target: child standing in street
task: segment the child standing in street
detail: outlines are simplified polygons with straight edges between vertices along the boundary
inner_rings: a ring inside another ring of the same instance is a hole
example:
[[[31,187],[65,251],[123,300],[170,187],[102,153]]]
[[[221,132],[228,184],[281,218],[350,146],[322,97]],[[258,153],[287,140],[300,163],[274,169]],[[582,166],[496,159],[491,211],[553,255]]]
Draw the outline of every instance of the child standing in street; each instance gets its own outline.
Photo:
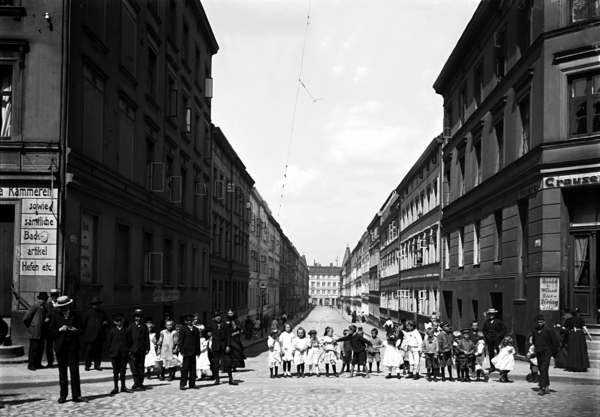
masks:
[[[457,354],[457,371],[459,372],[458,377],[459,381],[464,382],[471,382],[469,374],[469,357],[474,359],[475,355],[475,349],[473,344],[470,338],[470,329],[462,329],[462,338],[457,340],[457,346],[456,350]]]
[[[460,331],[454,331],[452,334],[452,346],[453,358],[456,368],[457,380],[460,382],[464,382],[460,379],[461,373],[460,371],[461,367],[458,357],[459,355],[459,341],[461,340],[462,336]]]
[[[388,369],[388,375],[384,378],[388,379],[392,379],[392,373],[395,368],[396,374],[398,379],[402,379],[399,370],[400,365],[403,361],[403,357],[398,347],[401,342],[397,338],[392,331],[388,336],[386,341],[384,344],[385,349],[383,354],[382,365]]]
[[[114,395],[119,392],[118,387],[120,381],[121,384],[121,392],[131,393],[134,392],[126,387],[125,377],[128,355],[128,351],[125,342],[125,330],[123,326],[123,313],[113,314],[113,322],[115,326],[109,333],[108,338],[109,354],[113,370],[114,388],[109,395]]]
[[[401,349],[406,352],[410,368],[407,378],[411,378],[416,380],[419,379],[419,367],[423,341],[421,336],[417,329],[414,321],[408,320],[406,323],[406,329]]]
[[[380,371],[380,367],[381,357],[380,350],[383,346],[383,342],[378,336],[378,330],[374,328],[371,331],[371,338],[372,346],[367,348],[367,359],[369,368],[369,372],[372,373],[373,371],[372,367],[374,362],[376,362],[377,369],[377,373],[381,372]]]
[[[169,319],[165,323],[166,328],[160,332],[158,347],[163,364],[161,371],[161,375],[159,378],[161,381],[165,379],[165,371],[168,371],[168,381],[174,380],[177,367],[181,364],[176,355],[176,333],[174,330],[174,321]]]
[[[345,372],[346,369],[349,373],[352,360],[352,348],[349,340],[347,340],[343,342],[342,349],[342,355],[343,361],[341,373]],[[349,329],[348,331],[347,329],[343,331],[343,336],[347,336],[349,333]]]
[[[305,365],[308,360],[308,351],[310,347],[310,339],[306,338],[305,330],[300,326],[297,331],[297,336],[294,340],[294,362],[296,366],[297,370],[297,377],[300,378],[305,376]]]
[[[317,375],[315,376],[320,377],[320,374],[318,365],[319,357],[321,352],[320,348],[321,344],[317,336],[317,331],[313,329],[309,331],[309,340],[308,361],[310,376]]]
[[[291,324],[287,323],[284,327],[284,332],[280,335],[279,339],[281,344],[283,365],[283,377],[292,377],[291,370],[291,364],[293,360],[294,349],[294,345],[293,341],[294,337]],[[277,330],[277,328],[273,326],[273,330]]]
[[[452,368],[453,364],[452,357],[453,350],[452,341],[452,329],[451,325],[447,322],[443,322],[440,326],[442,330],[438,336],[439,347],[440,363],[441,375],[442,381],[446,381],[445,374],[445,367],[447,367],[449,377],[449,381],[453,382],[454,380],[452,376]]]
[[[483,376],[485,382],[488,382],[489,378],[484,369],[485,357],[485,349],[486,347],[483,332],[479,331],[477,333],[477,343],[475,346],[475,357],[476,381],[480,381],[480,376]]]
[[[508,373],[513,370],[514,366],[514,358],[515,350],[512,344],[512,338],[509,336],[505,336],[501,343],[498,355],[496,355],[492,360],[492,364],[496,367],[494,368],[500,372],[500,378],[499,382],[506,383],[510,383],[514,381],[508,380]]]
[[[529,362],[530,366],[530,373],[526,377],[527,382],[535,383],[539,382],[538,366],[538,362],[535,350],[535,346],[532,342],[530,337],[530,346],[528,352],[526,356]]]
[[[200,354],[197,361],[197,375],[200,380],[208,376],[208,372],[211,368],[211,362],[209,356],[209,350],[211,347],[211,343],[210,336],[212,336],[211,332],[207,333],[207,338],[202,337],[203,333],[201,331],[200,346]]]
[[[333,336],[333,328],[327,326],[325,330],[324,336],[321,340],[322,345],[325,352],[324,355],[323,361],[325,364],[326,373],[326,377],[329,377],[329,366],[332,365],[333,375],[334,377],[338,377],[336,369],[336,363],[338,359],[337,344]]]
[[[427,324],[425,328],[426,332],[426,336],[423,342],[423,352],[425,356],[427,372],[427,379],[430,383],[432,381],[437,382],[438,371],[439,365],[438,361],[439,351],[439,343],[436,336],[434,334],[433,326],[427,326]]]
[[[156,348],[157,340],[156,334],[154,331],[154,323],[150,320],[146,320],[146,326],[148,327],[149,337],[149,353],[145,357],[145,363],[144,365],[146,369],[147,379],[152,379],[152,374],[157,360],[158,360]]]
[[[268,354],[268,364],[270,371],[270,379],[278,378],[278,368],[282,363],[282,356],[281,345],[279,339],[279,331],[276,329],[272,329],[267,341],[269,353]]]

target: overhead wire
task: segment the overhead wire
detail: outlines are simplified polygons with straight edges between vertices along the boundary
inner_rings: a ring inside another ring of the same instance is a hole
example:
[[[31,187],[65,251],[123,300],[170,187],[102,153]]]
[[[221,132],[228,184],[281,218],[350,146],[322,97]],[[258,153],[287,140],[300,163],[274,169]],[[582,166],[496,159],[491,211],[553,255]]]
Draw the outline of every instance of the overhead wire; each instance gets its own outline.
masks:
[[[282,185],[280,200],[277,217],[279,220],[284,194],[285,186],[289,164],[295,122],[299,95],[301,84],[305,89],[313,100],[313,104],[316,101],[304,84],[301,79],[302,77],[303,64],[304,60],[308,28],[310,21],[310,13],[312,0],[309,0],[309,4],[306,24],[301,59],[298,80],[295,101],[291,125],[286,161]]]

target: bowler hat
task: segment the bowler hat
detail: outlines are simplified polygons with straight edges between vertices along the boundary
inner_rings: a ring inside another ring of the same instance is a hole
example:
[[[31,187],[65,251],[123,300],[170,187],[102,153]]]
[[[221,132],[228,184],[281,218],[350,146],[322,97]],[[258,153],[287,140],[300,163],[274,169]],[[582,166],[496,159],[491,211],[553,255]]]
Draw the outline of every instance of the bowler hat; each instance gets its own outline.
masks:
[[[50,294],[52,295],[56,294],[60,294],[60,291],[57,289],[51,289]]]
[[[496,309],[492,308],[491,308],[487,310],[487,314],[496,314],[499,312]]]
[[[220,316],[220,313],[219,312],[215,310],[215,312],[214,310],[211,314],[211,317],[216,318],[214,317]]]
[[[143,317],[144,315],[144,313],[142,309],[135,309],[133,313],[134,318],[136,316]]]
[[[45,292],[40,292],[38,296],[36,297],[41,300],[47,301],[49,297],[47,293]]]
[[[440,324],[439,326],[443,328],[446,327],[448,327],[450,325],[449,322],[445,321],[441,323]]]
[[[72,303],[73,300],[69,297],[69,296],[66,295],[58,297],[56,304],[57,307],[62,307]]]
[[[94,296],[90,302],[88,303],[91,305],[97,304],[101,304],[102,302],[98,296]]]

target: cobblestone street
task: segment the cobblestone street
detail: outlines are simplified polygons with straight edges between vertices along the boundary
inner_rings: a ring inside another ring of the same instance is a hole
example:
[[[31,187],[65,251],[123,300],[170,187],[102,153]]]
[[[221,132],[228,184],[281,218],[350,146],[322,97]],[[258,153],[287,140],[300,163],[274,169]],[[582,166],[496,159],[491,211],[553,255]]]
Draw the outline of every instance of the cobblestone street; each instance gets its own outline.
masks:
[[[73,415],[107,416],[192,415],[256,416],[287,415],[301,416],[331,415],[338,416],[399,415],[403,413],[413,416],[440,414],[442,410],[452,415],[477,415],[596,416],[600,411],[598,404],[598,386],[563,382],[553,382],[551,396],[538,396],[534,386],[525,381],[524,375],[511,375],[515,382],[511,384],[497,383],[498,373],[494,374],[489,383],[433,383],[425,380],[385,379],[385,373],[374,373],[370,379],[359,377],[348,379],[343,376],[338,378],[270,379],[267,365],[266,342],[247,349],[248,359],[246,368],[234,374],[239,386],[222,385],[215,388],[210,381],[199,382],[200,390],[180,391],[178,382],[161,382],[154,379],[148,381],[149,390],[132,394],[119,394],[113,397],[108,395],[112,387],[112,382],[82,382],[82,395],[90,401],[86,404],[68,402],[62,405],[57,404],[58,394],[58,383],[51,386],[37,386],[32,383],[21,387],[5,389],[8,385],[3,377],[1,400],[6,406],[0,415],[56,416]],[[349,323],[337,310],[318,306],[301,325],[307,330],[315,328],[321,337],[325,325],[331,325],[338,336]],[[110,370],[106,369],[101,373],[108,378]],[[365,326],[365,331],[369,332],[372,326]]]

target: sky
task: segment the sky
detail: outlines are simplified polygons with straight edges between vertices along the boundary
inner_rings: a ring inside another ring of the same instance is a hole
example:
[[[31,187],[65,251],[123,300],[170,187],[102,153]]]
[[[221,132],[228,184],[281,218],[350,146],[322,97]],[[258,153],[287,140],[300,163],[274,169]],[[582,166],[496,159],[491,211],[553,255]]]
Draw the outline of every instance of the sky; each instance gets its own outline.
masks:
[[[212,102],[212,122],[221,129],[238,154],[285,234],[308,263],[341,265],[346,247],[354,248],[378,211],[433,138],[441,133],[443,124],[443,101],[432,86],[478,5],[478,0],[201,0],[220,48],[213,61],[214,96]]]

